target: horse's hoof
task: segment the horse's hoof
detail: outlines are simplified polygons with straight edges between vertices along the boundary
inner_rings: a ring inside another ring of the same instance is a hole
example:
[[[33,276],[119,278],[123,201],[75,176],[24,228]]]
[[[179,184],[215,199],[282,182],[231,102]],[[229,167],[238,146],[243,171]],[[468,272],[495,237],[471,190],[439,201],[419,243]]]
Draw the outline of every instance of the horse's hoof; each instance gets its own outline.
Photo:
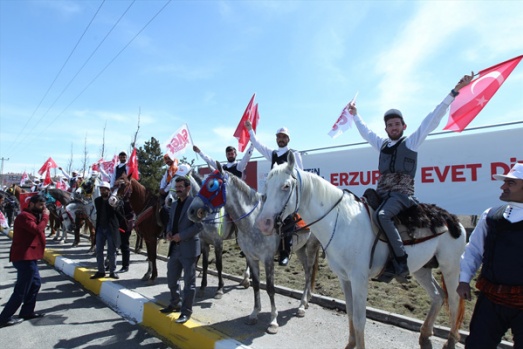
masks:
[[[267,331],[265,331],[269,334],[277,334],[278,332],[279,326],[277,325],[271,324],[267,329]]]
[[[248,289],[250,286],[250,281],[246,279],[245,279],[239,284],[242,286],[246,289]]]
[[[298,310],[295,315],[297,317],[305,317],[305,310],[303,309],[298,309]]]
[[[223,291],[219,290],[220,291],[217,291],[214,297],[214,299],[222,299],[223,295]]]
[[[429,338],[419,339],[420,349],[433,349],[433,347],[430,339]]]
[[[150,280],[147,280],[146,284],[150,286],[151,286],[156,284],[156,280],[152,279],[148,279]]]
[[[247,318],[245,321],[245,324],[250,325],[255,325],[257,322],[258,321],[257,318],[249,318],[251,317]]]

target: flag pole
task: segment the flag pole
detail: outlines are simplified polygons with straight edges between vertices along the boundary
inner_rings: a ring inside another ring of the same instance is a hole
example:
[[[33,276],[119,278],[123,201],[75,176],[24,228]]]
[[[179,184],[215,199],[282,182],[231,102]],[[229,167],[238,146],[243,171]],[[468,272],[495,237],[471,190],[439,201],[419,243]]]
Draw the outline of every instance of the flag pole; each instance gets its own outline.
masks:
[[[187,129],[189,137],[191,144],[192,145],[194,146],[194,144],[190,130],[187,123],[185,123],[185,125]],[[198,154],[193,150],[194,154],[195,152],[196,159],[199,159]]]

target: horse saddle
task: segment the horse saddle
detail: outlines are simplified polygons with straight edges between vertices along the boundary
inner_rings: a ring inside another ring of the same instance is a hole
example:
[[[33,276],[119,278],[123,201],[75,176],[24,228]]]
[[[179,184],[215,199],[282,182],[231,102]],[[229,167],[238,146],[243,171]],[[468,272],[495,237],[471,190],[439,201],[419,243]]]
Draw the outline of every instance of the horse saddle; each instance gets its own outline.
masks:
[[[395,224],[405,245],[411,245],[423,242],[444,233],[449,230],[452,236],[456,237],[460,235],[459,222],[458,217],[433,204],[420,203],[411,207],[397,215],[394,219]],[[381,197],[377,193],[374,189],[369,188],[364,192],[362,200],[373,210],[369,210],[369,214],[374,226],[374,230],[378,237],[382,241],[387,242],[388,240],[384,232],[380,229],[378,224],[375,222],[373,212],[378,208],[382,201]]]
[[[302,233],[306,234],[310,233],[310,230],[299,214],[295,213],[289,216],[283,221],[281,225],[280,230],[281,235],[289,235],[297,233]]]

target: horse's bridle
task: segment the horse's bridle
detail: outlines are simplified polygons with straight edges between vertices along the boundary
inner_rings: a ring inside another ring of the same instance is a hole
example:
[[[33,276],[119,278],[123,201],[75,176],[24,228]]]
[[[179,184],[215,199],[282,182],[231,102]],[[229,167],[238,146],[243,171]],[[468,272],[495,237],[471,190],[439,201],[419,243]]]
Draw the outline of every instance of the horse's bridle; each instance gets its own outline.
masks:
[[[226,173],[222,174],[219,170],[215,170],[202,184],[201,188],[197,195],[202,201],[204,205],[211,213],[215,213],[219,212],[220,208],[225,206],[226,202],[226,191],[227,185],[229,181],[229,175]],[[259,205],[260,201],[259,200],[250,211],[242,215],[236,219],[232,219],[230,215],[226,214],[222,216],[202,220],[202,222],[207,223],[217,223],[221,222],[221,218],[228,216],[231,218],[230,222],[235,222],[240,220],[250,215]],[[217,198],[220,193],[223,198],[222,203],[215,205],[212,202]],[[209,187],[209,180],[219,180],[212,185],[214,190],[210,191],[208,187]],[[202,192],[202,189],[209,193],[206,197]]]
[[[129,199],[132,193],[132,189],[131,180],[129,180],[127,184],[123,179],[118,179],[120,182],[118,189],[116,189],[112,192],[111,193],[111,197],[115,197],[118,201],[114,203],[114,207],[118,206],[121,202],[123,205],[123,202]],[[125,185],[123,194],[119,194],[119,193],[121,189],[122,185]]]
[[[299,209],[300,200],[300,196],[298,190],[298,178],[301,183],[301,177],[298,170],[296,170],[297,177],[293,175],[295,174],[291,174],[291,176],[294,180],[292,185],[289,191],[289,195],[282,208],[279,214],[277,214],[274,220],[274,227],[277,232],[281,234],[281,230],[284,221],[287,217],[283,218],[283,213],[286,209],[289,203],[294,190],[296,190],[296,200],[295,209],[293,214],[297,213]]]
[[[283,224],[284,219],[282,219],[283,213],[287,207],[293,192],[293,190],[296,190],[296,205],[293,214],[295,214],[298,212],[300,203],[300,196],[302,188],[301,183],[301,179],[300,170],[295,169],[296,175],[291,174],[291,176],[294,180],[295,185],[293,185],[294,189],[293,188],[289,191],[289,195],[282,209],[279,214],[275,216],[274,225],[276,231],[281,233],[281,228]],[[341,196],[333,206],[328,210],[319,218],[299,229],[294,231],[303,230],[310,228],[311,226],[325,218],[331,211],[335,209],[342,200],[344,196],[345,192],[352,193],[348,189],[344,189]],[[300,191],[298,191],[298,182],[300,182]]]

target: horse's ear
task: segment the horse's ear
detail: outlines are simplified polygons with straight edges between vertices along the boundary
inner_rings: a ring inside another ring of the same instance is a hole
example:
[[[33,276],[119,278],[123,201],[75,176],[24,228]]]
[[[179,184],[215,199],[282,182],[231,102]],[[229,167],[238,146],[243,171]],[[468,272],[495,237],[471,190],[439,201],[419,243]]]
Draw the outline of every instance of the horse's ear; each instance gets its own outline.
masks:
[[[288,168],[291,173],[294,171],[295,163],[295,157],[293,151],[291,151],[293,150],[289,151],[287,159]]]
[[[218,169],[220,173],[223,173],[223,169],[220,163],[221,162],[216,161],[216,169]]]

